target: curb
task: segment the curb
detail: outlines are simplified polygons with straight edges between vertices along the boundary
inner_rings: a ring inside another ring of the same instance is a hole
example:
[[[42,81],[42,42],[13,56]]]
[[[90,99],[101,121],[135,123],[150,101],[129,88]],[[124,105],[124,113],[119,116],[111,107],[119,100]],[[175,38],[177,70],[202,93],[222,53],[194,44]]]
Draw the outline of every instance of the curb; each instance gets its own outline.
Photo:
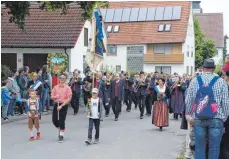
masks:
[[[19,116],[14,118],[7,121],[2,120],[1,122],[2,126],[4,124],[6,124],[18,121],[24,120],[28,118],[27,116],[23,115],[21,116]],[[48,115],[52,113],[52,109],[51,111],[42,113],[42,116],[44,116]]]

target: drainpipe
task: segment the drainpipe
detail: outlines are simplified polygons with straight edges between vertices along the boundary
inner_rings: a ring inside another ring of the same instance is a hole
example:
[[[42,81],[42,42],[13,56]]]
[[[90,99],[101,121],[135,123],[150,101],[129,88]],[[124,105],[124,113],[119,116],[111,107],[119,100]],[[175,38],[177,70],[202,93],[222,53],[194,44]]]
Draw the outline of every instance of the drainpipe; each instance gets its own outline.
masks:
[[[69,55],[67,53],[67,48],[65,46],[64,50],[68,60],[68,64],[67,69],[70,74],[69,63]]]

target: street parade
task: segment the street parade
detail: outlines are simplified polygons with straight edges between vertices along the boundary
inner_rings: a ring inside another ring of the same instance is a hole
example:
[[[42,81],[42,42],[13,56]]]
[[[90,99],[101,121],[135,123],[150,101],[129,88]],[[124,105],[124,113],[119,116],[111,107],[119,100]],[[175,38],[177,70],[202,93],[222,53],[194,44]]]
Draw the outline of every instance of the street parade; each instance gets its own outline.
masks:
[[[210,40],[204,35],[203,22],[208,23],[200,5],[201,1],[192,2],[186,1],[173,1],[169,2],[157,1],[142,2],[138,1],[116,2],[97,1],[61,2],[50,1],[42,2],[32,2],[26,1],[13,3],[6,1],[2,4],[2,23],[1,108],[2,158],[7,159],[48,158],[52,159],[67,158],[87,159],[91,158],[106,159],[120,158],[141,159],[229,159],[229,55],[226,48],[228,36],[221,39],[225,48],[221,51],[216,39]],[[18,20],[13,10],[17,10],[16,14],[26,18]],[[19,11],[23,7],[28,10],[25,14]],[[221,14],[214,13],[220,18]],[[13,16],[9,22],[9,15]],[[208,17],[214,14],[208,13]]]

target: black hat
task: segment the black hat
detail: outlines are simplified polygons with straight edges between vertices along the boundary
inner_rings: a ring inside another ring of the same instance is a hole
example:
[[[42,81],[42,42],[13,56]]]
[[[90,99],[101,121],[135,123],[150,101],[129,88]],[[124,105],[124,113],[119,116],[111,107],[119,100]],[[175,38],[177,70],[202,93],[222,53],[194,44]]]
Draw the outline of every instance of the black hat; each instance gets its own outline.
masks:
[[[215,63],[213,59],[206,59],[204,62],[204,63],[203,67],[206,68],[215,68]]]

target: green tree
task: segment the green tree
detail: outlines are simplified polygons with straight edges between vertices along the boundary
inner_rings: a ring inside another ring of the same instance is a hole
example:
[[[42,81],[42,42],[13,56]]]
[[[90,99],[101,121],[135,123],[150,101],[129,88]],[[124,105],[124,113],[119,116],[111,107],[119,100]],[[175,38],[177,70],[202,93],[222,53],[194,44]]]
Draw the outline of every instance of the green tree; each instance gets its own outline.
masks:
[[[227,35],[225,35],[224,38],[224,42],[223,55],[223,62],[224,64],[225,60],[227,53],[227,39],[229,39]]]
[[[209,39],[206,38],[200,26],[199,22],[195,17],[194,19],[194,23],[195,41],[195,64],[196,68],[198,68],[202,66],[205,59],[214,57],[216,54],[216,48],[213,40]]]
[[[44,9],[48,11],[50,11],[61,10],[61,14],[67,14],[68,4],[73,3],[75,3],[79,5],[83,10],[82,16],[83,16],[85,20],[91,18],[93,11],[95,7],[99,7],[103,8],[108,7],[108,4],[110,4],[106,1],[41,1],[37,2],[40,4],[40,9]],[[4,4],[6,8],[10,9],[9,10],[8,14],[10,14],[11,15],[9,21],[10,22],[12,23],[13,22],[17,24],[19,28],[23,29],[24,31],[25,27],[25,19],[29,14],[29,10],[32,2],[28,1],[2,1],[1,4]]]

